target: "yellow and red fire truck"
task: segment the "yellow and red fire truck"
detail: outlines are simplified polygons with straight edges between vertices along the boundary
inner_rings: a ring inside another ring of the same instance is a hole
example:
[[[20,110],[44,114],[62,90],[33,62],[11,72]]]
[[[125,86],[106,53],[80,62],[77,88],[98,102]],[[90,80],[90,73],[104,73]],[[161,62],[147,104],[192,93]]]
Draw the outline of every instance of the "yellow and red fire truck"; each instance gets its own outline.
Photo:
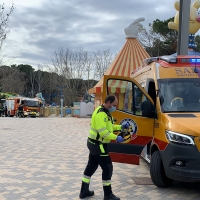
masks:
[[[19,105],[23,105],[23,113],[24,117],[30,116],[31,117],[39,117],[40,106],[39,101],[38,99],[34,98],[30,98],[18,96],[17,96],[6,98],[6,103],[5,101],[7,108],[7,115],[10,117],[17,116],[18,110]]]
[[[116,111],[113,113],[113,117],[121,124],[128,122],[131,126],[131,130],[127,140],[123,143],[112,142],[107,145],[113,162],[127,163],[132,164],[139,164],[141,153],[143,158],[150,163],[150,173],[153,183],[159,187],[169,187],[175,180],[187,182],[200,182],[200,88],[200,56],[187,56],[165,56],[149,58],[143,61],[143,65],[132,73],[132,78],[119,76],[104,75],[103,90],[103,98],[105,99],[106,95],[113,94],[119,95],[119,104]]]

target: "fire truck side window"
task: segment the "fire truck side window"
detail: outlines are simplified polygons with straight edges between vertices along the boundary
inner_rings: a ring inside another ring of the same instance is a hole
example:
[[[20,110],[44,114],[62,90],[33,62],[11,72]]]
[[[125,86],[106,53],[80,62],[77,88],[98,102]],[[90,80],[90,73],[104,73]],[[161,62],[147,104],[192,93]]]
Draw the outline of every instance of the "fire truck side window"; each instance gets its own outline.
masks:
[[[126,113],[134,115],[138,115],[141,116],[142,114],[141,109],[141,105],[143,101],[147,100],[147,98],[140,88],[137,87],[133,82],[125,80],[109,79],[107,83],[108,94],[117,94],[119,101],[117,110],[119,110]]]
[[[124,107],[123,111],[134,115],[142,115],[141,109],[141,105],[143,101],[145,101],[147,99],[146,97],[140,89],[135,85],[130,82],[127,82],[126,93],[125,91],[124,102]]]
[[[17,99],[17,103],[19,104],[20,103],[20,99]]]
[[[132,84],[131,82],[127,82],[126,85],[126,91],[124,97],[124,104],[123,111],[126,112],[133,114],[133,108],[132,110],[133,102],[133,97]]]
[[[147,100],[147,98],[141,90],[135,85],[134,86],[134,102],[133,100],[134,106],[133,104],[134,114],[137,115],[142,115],[141,109],[141,105],[143,101]]]

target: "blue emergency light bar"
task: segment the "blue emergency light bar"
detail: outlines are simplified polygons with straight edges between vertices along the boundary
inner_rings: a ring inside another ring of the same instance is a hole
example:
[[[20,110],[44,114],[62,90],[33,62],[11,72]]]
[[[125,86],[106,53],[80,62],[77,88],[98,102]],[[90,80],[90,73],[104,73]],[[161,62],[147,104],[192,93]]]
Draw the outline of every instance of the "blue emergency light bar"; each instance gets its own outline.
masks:
[[[152,63],[153,62],[157,62],[158,60],[167,62],[168,63],[175,64],[180,63],[195,64],[200,64],[200,58],[179,58],[176,56],[171,55],[169,56],[153,57],[145,59],[144,61],[143,59],[143,64],[146,65],[148,65]]]
[[[198,58],[183,58],[179,60],[181,61],[179,62],[184,63],[191,63],[195,64],[196,63],[200,63],[200,58],[196,59]]]

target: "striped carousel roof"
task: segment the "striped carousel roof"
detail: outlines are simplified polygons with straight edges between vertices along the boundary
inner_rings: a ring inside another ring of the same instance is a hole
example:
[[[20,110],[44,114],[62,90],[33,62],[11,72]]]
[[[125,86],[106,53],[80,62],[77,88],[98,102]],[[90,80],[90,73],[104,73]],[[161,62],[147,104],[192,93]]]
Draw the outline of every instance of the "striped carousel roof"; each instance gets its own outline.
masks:
[[[148,53],[146,52],[142,46],[138,41],[136,38],[128,38],[125,44],[115,59],[111,64],[107,70],[104,74],[107,75],[113,75],[130,77],[132,72],[136,69],[140,67],[142,65],[142,61],[147,58],[150,57]],[[95,93],[102,93],[103,76],[100,81],[92,88],[89,91],[90,94]],[[116,89],[120,83],[121,85],[120,81],[115,81],[115,83],[111,83],[113,86],[114,84]]]

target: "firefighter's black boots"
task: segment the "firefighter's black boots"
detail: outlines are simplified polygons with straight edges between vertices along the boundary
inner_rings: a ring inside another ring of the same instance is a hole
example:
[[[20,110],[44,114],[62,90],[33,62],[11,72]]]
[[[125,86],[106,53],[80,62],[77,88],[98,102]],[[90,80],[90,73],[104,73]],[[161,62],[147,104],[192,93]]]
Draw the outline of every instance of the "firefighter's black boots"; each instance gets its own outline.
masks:
[[[110,194],[109,196],[104,196],[104,200],[120,200],[120,198],[115,196],[114,194]]]
[[[89,184],[86,183],[82,181],[82,184],[80,194],[79,196],[80,198],[81,199],[92,196],[94,195],[94,191],[90,191],[89,188]]]
[[[111,185],[107,186],[103,186],[104,194],[104,200],[120,200],[120,198],[115,196],[112,192],[112,190]]]

